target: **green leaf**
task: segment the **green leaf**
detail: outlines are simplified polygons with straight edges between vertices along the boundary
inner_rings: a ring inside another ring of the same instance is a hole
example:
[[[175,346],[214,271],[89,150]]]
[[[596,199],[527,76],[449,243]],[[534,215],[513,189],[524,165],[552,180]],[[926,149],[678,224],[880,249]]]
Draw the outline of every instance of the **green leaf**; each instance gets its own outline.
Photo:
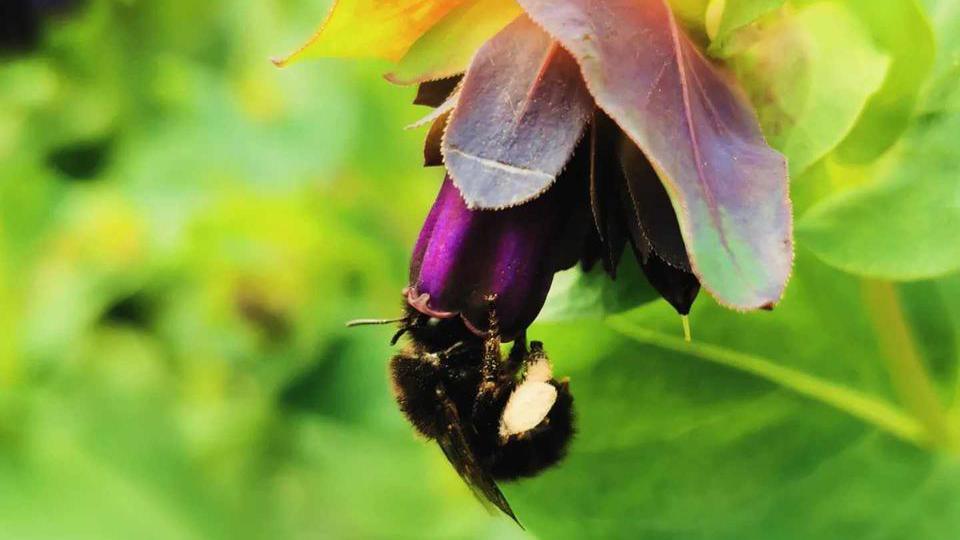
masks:
[[[696,30],[701,30],[704,26],[706,10],[708,6],[709,0],[668,0],[670,7],[677,17],[689,28]]]
[[[517,513],[534,533],[543,538],[771,539],[948,538],[960,527],[960,466],[954,457],[927,450],[924,427],[898,404],[889,382],[877,333],[864,307],[857,280],[816,262],[809,254],[800,253],[796,277],[781,305],[771,313],[734,314],[702,302],[691,315],[695,341],[687,345],[671,326],[663,308],[651,306],[612,319],[606,331],[590,326],[537,333],[549,347],[555,342],[603,343],[590,363],[574,357],[570,368],[561,347],[550,348],[558,371],[570,376],[570,387],[577,401],[578,434],[565,465],[538,478],[505,488]]]
[[[908,136],[908,144],[899,163],[879,182],[842,193],[813,207],[797,224],[797,235],[800,242],[830,264],[855,274],[895,280],[910,280],[930,278],[960,270],[960,244],[957,240],[957,233],[960,229],[960,185],[956,180],[960,174],[960,165],[956,151],[956,138],[960,130],[960,114],[946,119],[931,119],[933,125],[916,127]]]
[[[935,37],[925,14],[916,0],[848,0],[844,5],[865,23],[867,30],[874,42],[891,60],[890,68],[882,87],[869,101],[856,126],[837,150],[839,159],[849,162],[865,163],[877,158],[880,154],[892,146],[908,127],[916,106],[918,96],[932,69],[936,50]]]
[[[903,292],[903,308],[904,314],[914,332],[915,340],[921,351],[924,362],[934,381],[938,383],[940,392],[946,400],[956,400],[956,385],[960,355],[957,339],[960,334],[960,319],[955,318],[957,289],[950,289],[960,283],[960,274],[940,281],[922,281],[903,283],[899,287]]]
[[[960,0],[925,0],[926,9],[929,15],[929,20],[933,23],[938,47],[932,80],[939,81],[948,93],[952,92],[952,87],[941,82],[960,79]],[[953,107],[960,110],[960,93],[953,92],[953,100],[948,100],[946,95],[939,95],[935,93],[927,96],[928,107],[935,106],[942,108]]]
[[[470,0],[459,6],[416,41],[394,69],[385,78],[397,84],[412,84],[449,77],[465,71],[477,49],[523,12],[514,0]]]
[[[787,155],[792,176],[798,175],[840,143],[852,129],[870,97],[881,87],[889,62],[874,45],[862,25],[849,11],[837,3],[821,2],[785,15],[761,30],[755,42],[731,58],[730,63],[750,95],[757,109],[764,132],[771,144]]]
[[[852,273],[888,279],[911,280],[935,277],[960,270],[960,244],[956,238],[960,223],[960,156],[955,149],[960,130],[960,83],[954,72],[958,49],[942,49],[938,81],[928,90],[924,116],[917,119],[894,153],[887,158],[882,173],[871,183],[842,192],[812,207],[797,223],[797,238],[826,262]],[[957,18],[948,18],[943,22],[954,27],[943,28],[939,35],[950,37],[959,26]]]
[[[736,30],[753,22],[762,16],[782,6],[786,0],[710,0],[706,10],[706,17],[705,24],[707,33],[711,40],[710,49],[713,54],[722,50],[730,35]]]
[[[538,323],[590,319],[601,319],[608,315],[625,312],[661,298],[650,285],[636,260],[629,254],[621,259],[618,267],[616,280],[612,280],[599,265],[589,272],[584,272],[578,268],[567,270],[556,275],[545,305],[537,319]]]

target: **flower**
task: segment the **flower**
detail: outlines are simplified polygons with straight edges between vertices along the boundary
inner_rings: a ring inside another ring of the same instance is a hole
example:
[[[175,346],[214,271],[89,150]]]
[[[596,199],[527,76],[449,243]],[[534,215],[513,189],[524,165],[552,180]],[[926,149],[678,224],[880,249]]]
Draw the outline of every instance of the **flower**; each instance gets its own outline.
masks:
[[[691,273],[679,229],[667,196],[650,165],[609,119],[599,114],[590,122],[589,135],[582,139],[559,179],[541,196],[520,205],[498,210],[470,209],[448,174],[422,229],[413,254],[407,300],[415,309],[431,317],[450,318],[459,315],[476,334],[487,332],[489,297],[495,297],[502,338],[512,340],[531,324],[544,304],[554,273],[581,262],[587,270],[599,262],[613,278],[628,240],[651,285],[682,314],[687,314],[699,290],[699,282]],[[445,80],[421,85],[415,103],[440,106],[456,88],[457,80]],[[442,166],[439,146],[447,116],[436,118],[424,149],[426,166]],[[632,192],[642,196],[643,206],[636,204]],[[632,190],[626,178],[630,177],[636,186]]]
[[[544,303],[555,272],[573,266],[579,259],[589,226],[588,212],[583,204],[586,186],[577,175],[564,175],[548,193],[530,202],[501,211],[470,209],[449,177],[444,180],[438,196],[425,222],[415,247],[410,270],[410,286],[405,292],[408,303],[422,313],[437,318],[462,317],[467,327],[479,335],[487,332],[492,298],[495,302],[500,338],[508,342],[520,335],[535,319]]]
[[[426,313],[461,313],[470,324],[480,324],[478,293],[489,292],[513,307],[505,315],[522,328],[542,305],[551,269],[514,258],[509,263],[525,269],[511,281],[496,265],[508,263],[488,247],[515,236],[531,257],[545,257],[544,241],[557,235],[557,213],[567,204],[554,194],[570,171],[584,171],[578,181],[587,185],[581,205],[588,205],[596,231],[578,248],[586,266],[599,260],[612,276],[628,241],[652,285],[681,313],[687,313],[701,285],[720,303],[741,310],[772,307],[782,296],[792,265],[792,223],[785,158],[766,144],[753,110],[732,78],[707,58],[683,32],[665,0],[605,0],[598,10],[594,0],[339,0],[313,39],[279,65],[308,55],[379,56],[398,63],[387,78],[396,83],[421,84],[418,102],[436,104],[425,152],[426,164],[446,166],[446,181],[415,251],[411,300]],[[446,234],[475,233],[482,224],[491,245],[437,244]],[[455,279],[467,266],[486,275],[470,280]],[[467,292],[467,283],[480,287]]]

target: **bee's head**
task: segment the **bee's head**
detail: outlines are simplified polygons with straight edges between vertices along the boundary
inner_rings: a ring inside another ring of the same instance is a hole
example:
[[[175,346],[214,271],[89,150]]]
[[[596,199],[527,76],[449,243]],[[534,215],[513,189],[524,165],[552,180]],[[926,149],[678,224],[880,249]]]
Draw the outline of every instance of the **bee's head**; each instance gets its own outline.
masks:
[[[574,418],[573,399],[567,379],[559,381],[553,378],[552,368],[540,342],[532,342],[526,363],[527,367],[523,381],[517,385],[506,402],[501,417],[499,431],[503,455],[492,472],[498,479],[510,479],[532,476],[560,461],[564,456],[574,433]]]
[[[444,318],[434,317],[421,313],[407,304],[406,309],[406,315],[400,322],[400,330],[395,339],[399,338],[401,334],[406,334],[417,349],[423,352],[433,352],[445,350],[459,343],[480,345],[480,340],[477,335],[470,331],[459,316]]]
[[[432,316],[422,313],[404,301],[405,312],[404,316],[396,319],[360,319],[349,321],[347,327],[395,324],[399,326],[391,341],[391,345],[395,345],[404,335],[408,337],[415,351],[421,353],[435,353],[449,349],[458,344],[468,348],[482,348],[481,339],[476,333],[469,330],[461,317],[454,315],[447,317]]]

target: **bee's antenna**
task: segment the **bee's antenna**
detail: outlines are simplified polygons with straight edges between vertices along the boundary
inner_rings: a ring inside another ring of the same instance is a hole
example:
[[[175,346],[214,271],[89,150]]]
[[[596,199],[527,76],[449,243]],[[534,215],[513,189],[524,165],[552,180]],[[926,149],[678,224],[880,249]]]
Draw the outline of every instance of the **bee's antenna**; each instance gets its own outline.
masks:
[[[349,327],[369,326],[378,325],[384,325],[400,323],[406,320],[406,316],[401,318],[391,319],[358,319],[347,322],[345,326]]]
[[[443,351],[437,354],[442,358],[446,358],[456,352],[465,347],[465,342],[460,341]]]
[[[408,322],[408,317],[399,317],[401,318],[389,319],[358,319],[347,322],[346,326],[350,328],[362,326],[385,325]],[[395,345],[403,335],[405,333],[410,329],[410,323],[404,325],[395,333],[390,342],[391,345]]]

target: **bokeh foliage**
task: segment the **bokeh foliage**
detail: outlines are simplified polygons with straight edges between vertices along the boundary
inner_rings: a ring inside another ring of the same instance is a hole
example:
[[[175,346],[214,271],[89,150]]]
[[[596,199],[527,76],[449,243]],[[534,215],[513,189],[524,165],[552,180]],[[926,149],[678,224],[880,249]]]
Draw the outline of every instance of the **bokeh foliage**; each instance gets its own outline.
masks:
[[[415,440],[392,402],[385,373],[390,329],[345,330],[346,319],[396,314],[412,241],[440,182],[439,172],[419,168],[421,133],[400,129],[422,113],[408,105],[413,93],[382,81],[389,64],[323,60],[277,71],[266,57],[292,49],[327,10],[323,1],[92,0],[50,25],[36,54],[0,58],[0,538],[524,538],[528,534],[483,514],[434,445]],[[772,143],[791,157],[798,244],[797,264],[784,302],[772,313],[738,314],[721,309],[704,295],[692,315],[695,343],[683,344],[676,317],[660,302],[629,310],[649,298],[635,271],[625,268],[616,288],[589,276],[564,275],[532,336],[545,341],[561,375],[571,375],[581,428],[568,463],[535,480],[504,488],[520,516],[541,538],[953,538],[960,532],[959,277],[960,187],[957,144],[960,134],[960,6],[953,0],[853,1],[677,0],[676,6],[697,37],[742,77]]]
[[[345,330],[344,321],[360,316],[393,315],[399,309],[410,243],[437,187],[437,174],[419,168],[420,134],[401,129],[417,117],[410,90],[398,90],[378,77],[384,66],[333,62],[302,70],[277,70],[267,58],[292,46],[327,9],[323,2],[138,2],[94,0],[48,25],[42,45],[34,54],[2,57],[0,67],[0,538],[225,538],[498,537],[515,533],[509,524],[490,520],[455,479],[437,448],[415,440],[393,404],[386,378],[388,330]]]

